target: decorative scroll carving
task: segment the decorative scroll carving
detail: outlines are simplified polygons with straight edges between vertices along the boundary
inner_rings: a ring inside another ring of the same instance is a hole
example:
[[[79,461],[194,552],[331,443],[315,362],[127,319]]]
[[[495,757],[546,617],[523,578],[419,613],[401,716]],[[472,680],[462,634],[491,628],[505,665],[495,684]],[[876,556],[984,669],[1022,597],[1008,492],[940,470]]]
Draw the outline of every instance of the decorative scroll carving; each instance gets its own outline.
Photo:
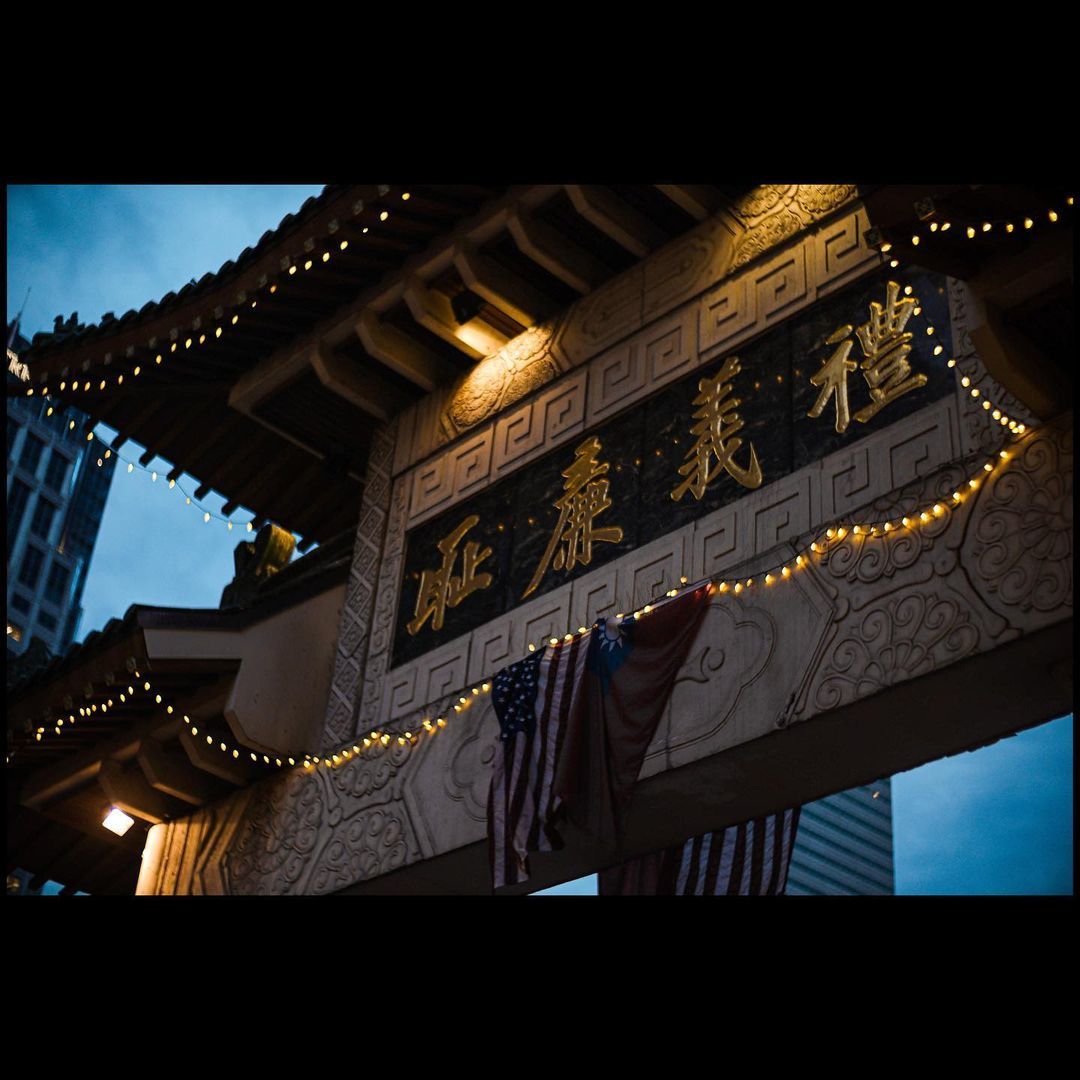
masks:
[[[841,638],[831,652],[824,678],[817,687],[814,702],[818,711],[829,710],[958,660],[975,652],[979,642],[979,631],[960,601],[949,593],[936,591],[928,593],[905,593],[867,611],[854,632]]]
[[[777,624],[764,608],[727,597],[715,599],[710,605],[689,656],[678,675],[672,693],[670,710],[679,718],[678,730],[670,735],[671,748],[683,747],[713,736],[725,726],[741,706],[745,690],[761,676],[773,655],[777,639]]]
[[[316,852],[341,819],[340,807],[324,770],[313,773],[293,772],[283,778],[258,785],[224,860],[230,893],[264,895],[300,892]]]
[[[1030,617],[1073,606],[1072,540],[1073,518],[1073,442],[1071,428],[1038,430],[1021,445],[1016,465],[994,476],[979,496],[979,513],[965,546],[987,603],[1010,620],[1026,624]]]
[[[318,864],[311,873],[309,892],[316,895],[327,894],[360,881],[386,873],[405,865],[415,845],[404,805],[397,803],[372,808],[348,822],[334,834],[333,838],[321,854]]]

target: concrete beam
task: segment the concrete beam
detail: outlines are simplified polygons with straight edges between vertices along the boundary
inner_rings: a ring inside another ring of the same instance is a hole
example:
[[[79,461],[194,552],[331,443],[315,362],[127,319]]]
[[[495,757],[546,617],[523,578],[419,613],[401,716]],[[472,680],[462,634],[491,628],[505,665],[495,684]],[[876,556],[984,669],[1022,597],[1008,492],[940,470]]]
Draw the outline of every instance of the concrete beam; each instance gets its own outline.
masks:
[[[451,381],[456,375],[455,370],[440,357],[392,325],[383,322],[372,309],[364,309],[355,325],[355,331],[366,351],[373,357],[426,392],[431,392],[442,383]]]
[[[456,322],[449,299],[443,294],[428,287],[419,277],[415,275],[405,283],[404,299],[413,318],[422,326],[456,348],[471,360],[476,361],[500,348],[508,339],[490,329],[481,328],[479,332],[462,336],[461,332],[464,328]],[[478,320],[471,320],[469,330],[473,329]]]
[[[609,269],[589,252],[575,244],[545,222],[533,216],[525,206],[519,204],[508,216],[508,226],[513,239],[523,254],[582,295],[589,293],[610,275]]]
[[[384,423],[409,402],[408,398],[398,389],[371,371],[365,371],[354,361],[316,344],[310,353],[312,367],[320,381],[325,387],[365,413]]]
[[[554,307],[553,301],[522,278],[498,264],[469,241],[461,240],[454,247],[454,263],[468,289],[488,302],[526,328],[542,320]]]
[[[195,806],[200,806],[216,797],[218,793],[205,771],[193,767],[189,758],[184,755],[168,753],[163,743],[154,738],[147,738],[141,743],[137,756],[137,761],[147,780],[153,788]]]
[[[974,749],[1068,713],[1072,708],[1072,619],[983,654],[802,723],[747,742],[678,769],[669,770],[638,782],[628,820],[625,859],[679,843],[689,837],[750,819],[782,807],[798,805],[916,767],[936,759]],[[479,842],[342,890],[346,894],[489,893],[487,842]],[[504,892],[524,894],[594,873],[612,863],[610,853],[601,852],[572,830],[565,829],[566,849],[554,855],[532,855],[532,880]]]
[[[96,779],[105,795],[111,803],[126,813],[156,823],[164,822],[175,816],[168,800],[164,794],[152,787],[138,768],[126,768],[119,762],[111,759],[102,762]]]
[[[604,187],[588,185],[567,185],[566,190],[576,211],[594,226],[639,259],[643,259],[654,249],[664,244],[668,238],[662,231],[637,211]]]
[[[716,213],[723,204],[723,199],[718,189],[708,185],[679,185],[657,184],[656,187],[675,204],[699,221],[704,220]]]

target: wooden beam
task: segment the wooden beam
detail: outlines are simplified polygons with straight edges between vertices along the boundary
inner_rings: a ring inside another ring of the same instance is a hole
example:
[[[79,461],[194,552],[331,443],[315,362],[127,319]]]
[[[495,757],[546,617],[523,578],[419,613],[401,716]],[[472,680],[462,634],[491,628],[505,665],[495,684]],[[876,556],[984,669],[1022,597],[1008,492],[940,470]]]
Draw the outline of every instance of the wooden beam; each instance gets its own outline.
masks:
[[[321,384],[356,408],[384,423],[411,400],[387,381],[370,371],[366,371],[354,361],[319,345],[315,345],[310,352],[312,366]]]
[[[482,252],[469,240],[461,239],[454,246],[454,264],[467,288],[526,328],[538,323],[556,306],[553,301],[518,275],[507,269]]]
[[[656,188],[683,210],[699,221],[705,220],[717,212],[723,204],[723,197],[717,188],[707,185],[678,185],[656,184]]]
[[[164,794],[152,788],[139,768],[125,768],[120,762],[110,759],[102,762],[97,778],[98,783],[111,803],[128,814],[156,823],[164,822],[174,816],[172,807]]]
[[[533,216],[525,206],[519,204],[509,213],[508,226],[515,243],[524,255],[582,295],[589,293],[610,275],[610,270],[589,252],[575,244],[545,222]]]
[[[365,350],[373,357],[426,392],[432,392],[439,384],[452,380],[457,373],[443,359],[396,327],[382,321],[372,309],[364,309],[355,325],[355,330]]]
[[[646,257],[652,250],[662,245],[668,238],[658,227],[606,188],[592,185],[567,185],[566,189],[575,210],[591,224],[639,259]]]
[[[214,799],[219,793],[204,770],[195,768],[186,754],[171,754],[167,752],[162,742],[152,736],[141,743],[137,756],[138,763],[146,779],[153,788],[195,806],[200,806]]]

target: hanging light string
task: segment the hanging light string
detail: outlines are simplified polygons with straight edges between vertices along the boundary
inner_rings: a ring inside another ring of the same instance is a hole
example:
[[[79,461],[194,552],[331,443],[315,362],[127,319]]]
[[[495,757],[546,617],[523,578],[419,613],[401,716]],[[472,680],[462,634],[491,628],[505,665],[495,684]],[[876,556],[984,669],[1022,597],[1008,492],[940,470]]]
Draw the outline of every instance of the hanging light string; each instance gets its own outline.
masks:
[[[918,247],[923,241],[943,236],[952,230],[970,240],[992,233],[996,235],[1011,235],[1057,224],[1065,212],[1074,206],[1074,195],[1067,195],[1060,206],[1048,206],[1040,213],[1025,214],[999,218],[959,221],[941,213],[941,221],[937,220],[939,212],[936,207],[932,209],[933,219],[928,221],[923,228],[915,228],[906,242],[913,249]],[[875,244],[880,253],[884,256],[895,249],[895,243],[883,238]],[[891,265],[899,265],[894,261]]]
[[[860,542],[916,530],[944,518],[975,493],[995,471],[1003,468],[1014,455],[1004,448],[988,459],[949,495],[908,513],[882,513],[856,518],[844,517],[813,531],[814,539],[786,558],[745,575],[714,575],[692,583],[683,575],[679,584],[629,613],[618,613],[614,618],[640,620],[678,596],[705,587],[715,596],[738,596],[746,591],[780,587],[814,562],[826,562],[853,536]],[[412,747],[444,730],[452,718],[492,691],[490,678],[460,692],[451,707],[441,714],[425,717],[407,729],[375,727],[367,733],[323,754],[273,755],[248,748],[230,738],[200,730],[199,721],[183,713],[136,670],[131,681],[114,695],[123,704],[141,694],[152,696],[154,703],[170,716],[177,715],[183,720],[185,737],[202,740],[233,760],[245,760],[269,770],[336,768],[369,751],[381,752],[391,746]],[[76,709],[32,729],[36,743],[77,728]],[[576,632],[528,643],[529,654],[548,647],[561,648],[588,634],[600,624],[598,620],[589,627],[579,626]],[[106,713],[115,706],[113,696],[77,709],[79,718]]]
[[[208,509],[191,495],[177,479],[167,479],[167,485],[170,490],[175,488],[185,499],[185,503],[192,506],[203,515],[204,524],[214,520],[225,524],[229,531],[238,526],[245,525],[247,533],[254,531],[254,519],[245,522],[235,522],[217,512]],[[113,456],[127,467],[126,471],[130,476],[137,469],[144,473],[149,474],[152,482],[157,482],[159,475],[157,470],[125,457],[93,432],[89,432],[87,436],[88,442],[97,440],[105,450],[96,460],[96,466],[103,467],[104,461]]]
[[[257,308],[260,299],[265,302],[279,293],[287,293],[289,284],[300,280],[300,274],[329,263],[336,254],[340,256],[351,246],[348,239],[338,239],[331,233],[316,242],[305,241],[303,254],[282,257],[281,270],[258,287],[252,300],[245,299],[224,311],[220,318],[211,314],[205,320],[200,316],[196,321],[199,327],[170,342],[166,349],[153,338],[144,347],[154,355],[153,366],[146,360],[147,368],[161,366],[172,354],[211,345],[240,324],[242,313]],[[63,378],[59,383],[59,390],[90,391],[96,383],[98,391],[105,391],[110,385],[123,386],[125,373],[113,374],[116,368],[110,368],[104,375],[105,359],[83,361],[88,365],[81,376]],[[60,375],[44,371],[38,378],[39,383],[46,384],[43,389],[27,388],[26,396],[49,395],[48,381],[60,379]],[[392,216],[389,208],[378,211],[377,222],[384,223]],[[353,207],[354,217],[366,210],[364,200],[357,200]],[[143,369],[141,361],[128,373],[128,377],[139,377]],[[387,195],[391,189],[388,185],[378,185],[379,197]],[[400,193],[401,201],[406,202],[412,197],[408,190]],[[371,226],[360,227],[360,236],[369,235]]]
[[[305,754],[298,756],[261,753],[232,739],[231,735],[212,734],[199,727],[200,721],[185,713],[153,686],[150,680],[136,669],[132,673],[130,682],[121,685],[110,694],[106,691],[102,700],[91,702],[54,717],[51,721],[32,726],[33,744],[56,739],[68,732],[76,731],[79,720],[106,715],[117,704],[129,704],[148,698],[167,715],[177,717],[183,721],[183,731],[189,739],[203,741],[227,757],[275,769],[295,767],[335,766],[349,760],[363,749],[388,747],[393,742],[401,746],[418,743],[419,733],[375,730],[368,736],[323,755]],[[424,722],[423,729],[432,735],[446,726],[445,718],[434,722]],[[472,689],[473,697],[490,691],[490,683],[485,682]],[[460,712],[471,703],[471,699],[461,696],[453,711]],[[17,752],[17,748],[6,757],[9,764]]]
[[[867,521],[843,517],[816,531],[816,538],[790,558],[741,578],[729,575],[710,577],[689,585],[686,576],[680,577],[681,588],[673,588],[628,615],[618,612],[616,619],[643,618],[667,601],[685,592],[707,587],[711,593],[739,595],[746,590],[781,584],[815,559],[827,560],[848,537],[883,538],[894,531],[915,530],[947,515],[978,489],[979,485],[1012,457],[1008,450],[999,450],[949,496],[906,514],[894,514]],[[300,762],[294,757],[272,757],[204,733],[208,746],[216,743],[220,751],[237,759],[245,752],[253,763],[280,768],[336,767],[371,749],[384,749],[391,745],[416,746],[422,738],[419,731],[376,728],[365,736],[322,755],[304,754]],[[1014,439],[1025,435],[1028,426],[1010,417],[986,396],[981,405],[993,420],[1008,428]],[[591,627],[579,627],[577,632],[527,644],[530,654],[545,647],[560,648],[591,632],[599,625],[595,621]],[[454,714],[469,708],[480,695],[490,693],[491,681],[486,680],[462,693],[452,707]],[[448,725],[448,716],[424,717],[418,725],[427,736],[436,734]],[[983,391],[971,385],[974,379],[961,368],[961,385],[977,400]],[[103,713],[113,704],[111,699],[104,704],[80,708],[80,715],[90,715],[100,708]],[[185,728],[193,739],[199,736],[198,725],[184,714]],[[205,520],[215,517],[232,528],[232,522],[202,508]],[[38,743],[47,734],[47,726],[39,726],[34,733]],[[54,721],[53,732],[59,736],[65,723],[62,717]],[[928,336],[936,335],[936,327],[925,317],[924,324]],[[891,270],[900,268],[900,261],[895,254],[887,261]],[[893,246],[886,241],[877,248],[885,257]],[[932,351],[936,357],[945,351],[939,340]],[[1056,222],[1059,216],[1052,210],[1047,213],[1049,222]],[[948,222],[930,233],[947,231],[952,225]],[[950,369],[958,365],[954,356],[945,362]],[[68,725],[75,726],[74,712],[67,714]],[[1022,223],[1029,230],[1035,223],[1026,217]],[[162,705],[170,715],[176,710],[172,704]],[[911,284],[904,287],[905,296],[913,294]],[[155,694],[156,704],[164,704],[161,694]],[[115,451],[108,447],[100,462]],[[145,692],[150,692],[150,682],[144,679]],[[916,307],[914,314],[922,317],[921,305]],[[1065,201],[1071,208],[1074,199],[1070,195]],[[127,462],[129,474],[136,464]]]

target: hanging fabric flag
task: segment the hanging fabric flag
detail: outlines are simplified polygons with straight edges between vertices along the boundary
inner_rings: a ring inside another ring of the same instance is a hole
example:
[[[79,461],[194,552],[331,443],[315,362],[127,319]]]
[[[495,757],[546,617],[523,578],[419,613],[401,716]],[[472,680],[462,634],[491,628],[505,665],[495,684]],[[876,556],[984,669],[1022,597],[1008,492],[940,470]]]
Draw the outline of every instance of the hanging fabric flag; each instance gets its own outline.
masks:
[[[708,584],[661,603],[639,619],[601,620],[594,631],[581,691],[567,725],[564,748],[558,764],[554,785],[556,796],[565,803],[566,816],[574,825],[604,844],[616,847],[622,842],[625,814],[639,773],[674,684],[707,610],[712,590]]]
[[[682,844],[628,861],[599,873],[599,895],[780,895],[784,894],[801,809],[797,807],[689,839]]]
[[[553,825],[557,804],[552,784],[566,726],[584,670],[591,633],[565,645],[544,649],[502,670],[493,678],[492,699],[500,725],[501,743],[497,751],[488,801],[488,830],[493,886],[497,888],[529,879],[528,852],[557,850],[563,844]]]
[[[492,699],[500,725],[501,743],[496,757],[488,803],[489,845],[494,888],[529,879],[528,853],[558,850],[563,844],[556,825],[564,816],[601,842],[616,845],[622,837],[624,815],[647,749],[654,735],[674,681],[705,614],[711,590],[707,585],[659,604],[641,619],[601,620],[591,630],[567,643],[550,647],[504,669],[493,680]]]

